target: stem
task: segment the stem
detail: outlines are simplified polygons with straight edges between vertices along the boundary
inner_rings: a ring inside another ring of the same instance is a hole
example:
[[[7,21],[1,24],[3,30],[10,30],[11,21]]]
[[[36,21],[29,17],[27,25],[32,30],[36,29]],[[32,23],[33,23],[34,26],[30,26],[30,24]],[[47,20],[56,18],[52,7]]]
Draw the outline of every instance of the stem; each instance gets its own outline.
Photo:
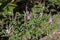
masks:
[[[43,12],[45,8],[45,0],[44,1],[42,5],[42,9],[43,9],[40,13],[40,17],[42,17],[44,13]]]
[[[26,9],[25,20],[25,25],[27,28],[27,16],[26,18],[27,14],[27,3],[26,5]]]

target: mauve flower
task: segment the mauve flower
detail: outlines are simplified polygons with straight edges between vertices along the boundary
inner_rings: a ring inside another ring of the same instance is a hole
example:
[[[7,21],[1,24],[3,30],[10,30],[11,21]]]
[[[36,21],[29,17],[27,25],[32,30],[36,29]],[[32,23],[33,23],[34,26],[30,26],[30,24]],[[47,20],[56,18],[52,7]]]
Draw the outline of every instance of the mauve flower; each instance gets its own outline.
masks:
[[[27,15],[27,20],[30,20],[30,14]]]
[[[8,27],[6,30],[6,32],[9,36],[11,32],[11,31]]]
[[[26,4],[26,14],[27,20],[30,20],[30,10],[29,12],[28,8]]]
[[[50,24],[52,24],[52,16],[50,16],[49,21]]]

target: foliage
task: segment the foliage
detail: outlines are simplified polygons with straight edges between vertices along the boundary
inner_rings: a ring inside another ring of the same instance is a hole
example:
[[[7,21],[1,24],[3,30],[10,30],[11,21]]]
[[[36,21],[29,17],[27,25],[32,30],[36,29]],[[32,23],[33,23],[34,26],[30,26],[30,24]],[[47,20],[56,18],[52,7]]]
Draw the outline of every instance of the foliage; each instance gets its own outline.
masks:
[[[1,40],[5,40],[4,37],[7,37],[8,40],[40,40],[38,39],[42,38],[47,35],[53,31],[57,29],[60,29],[59,25],[60,27],[60,24],[58,23],[60,19],[58,20],[56,19],[60,17],[60,13],[59,15],[60,11],[60,9],[59,11],[60,7],[60,1],[58,0],[49,0],[43,1],[45,0],[41,1],[43,0],[39,1],[40,0],[36,1],[31,1],[29,0],[25,2],[26,1],[20,1],[22,0],[18,1],[20,2],[14,3],[16,1],[11,0],[13,1],[9,0],[11,1],[6,0],[2,1],[2,0],[0,2],[0,34]],[[49,22],[50,15],[49,17],[50,13],[51,12],[52,17],[53,21],[51,25]],[[41,11],[43,14],[42,18],[41,16],[40,18],[41,14],[40,16]],[[27,19],[27,16],[29,16],[29,19]],[[26,5],[28,7],[26,10]],[[52,11],[50,10],[55,9]],[[2,4],[5,3],[7,4]],[[54,11],[55,10],[57,11]],[[56,16],[57,15],[59,16]]]

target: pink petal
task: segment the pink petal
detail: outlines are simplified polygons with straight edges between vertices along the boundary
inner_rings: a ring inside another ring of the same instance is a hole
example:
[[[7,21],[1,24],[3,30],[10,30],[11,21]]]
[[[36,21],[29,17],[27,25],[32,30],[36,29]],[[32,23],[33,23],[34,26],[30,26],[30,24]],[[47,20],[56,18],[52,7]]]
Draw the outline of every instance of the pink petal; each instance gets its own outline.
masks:
[[[49,22],[51,25],[52,23],[52,17],[50,15]]]
[[[31,19],[30,18],[30,15],[27,15],[27,20]]]
[[[6,33],[9,34],[11,33],[11,30],[10,29],[6,29]]]

